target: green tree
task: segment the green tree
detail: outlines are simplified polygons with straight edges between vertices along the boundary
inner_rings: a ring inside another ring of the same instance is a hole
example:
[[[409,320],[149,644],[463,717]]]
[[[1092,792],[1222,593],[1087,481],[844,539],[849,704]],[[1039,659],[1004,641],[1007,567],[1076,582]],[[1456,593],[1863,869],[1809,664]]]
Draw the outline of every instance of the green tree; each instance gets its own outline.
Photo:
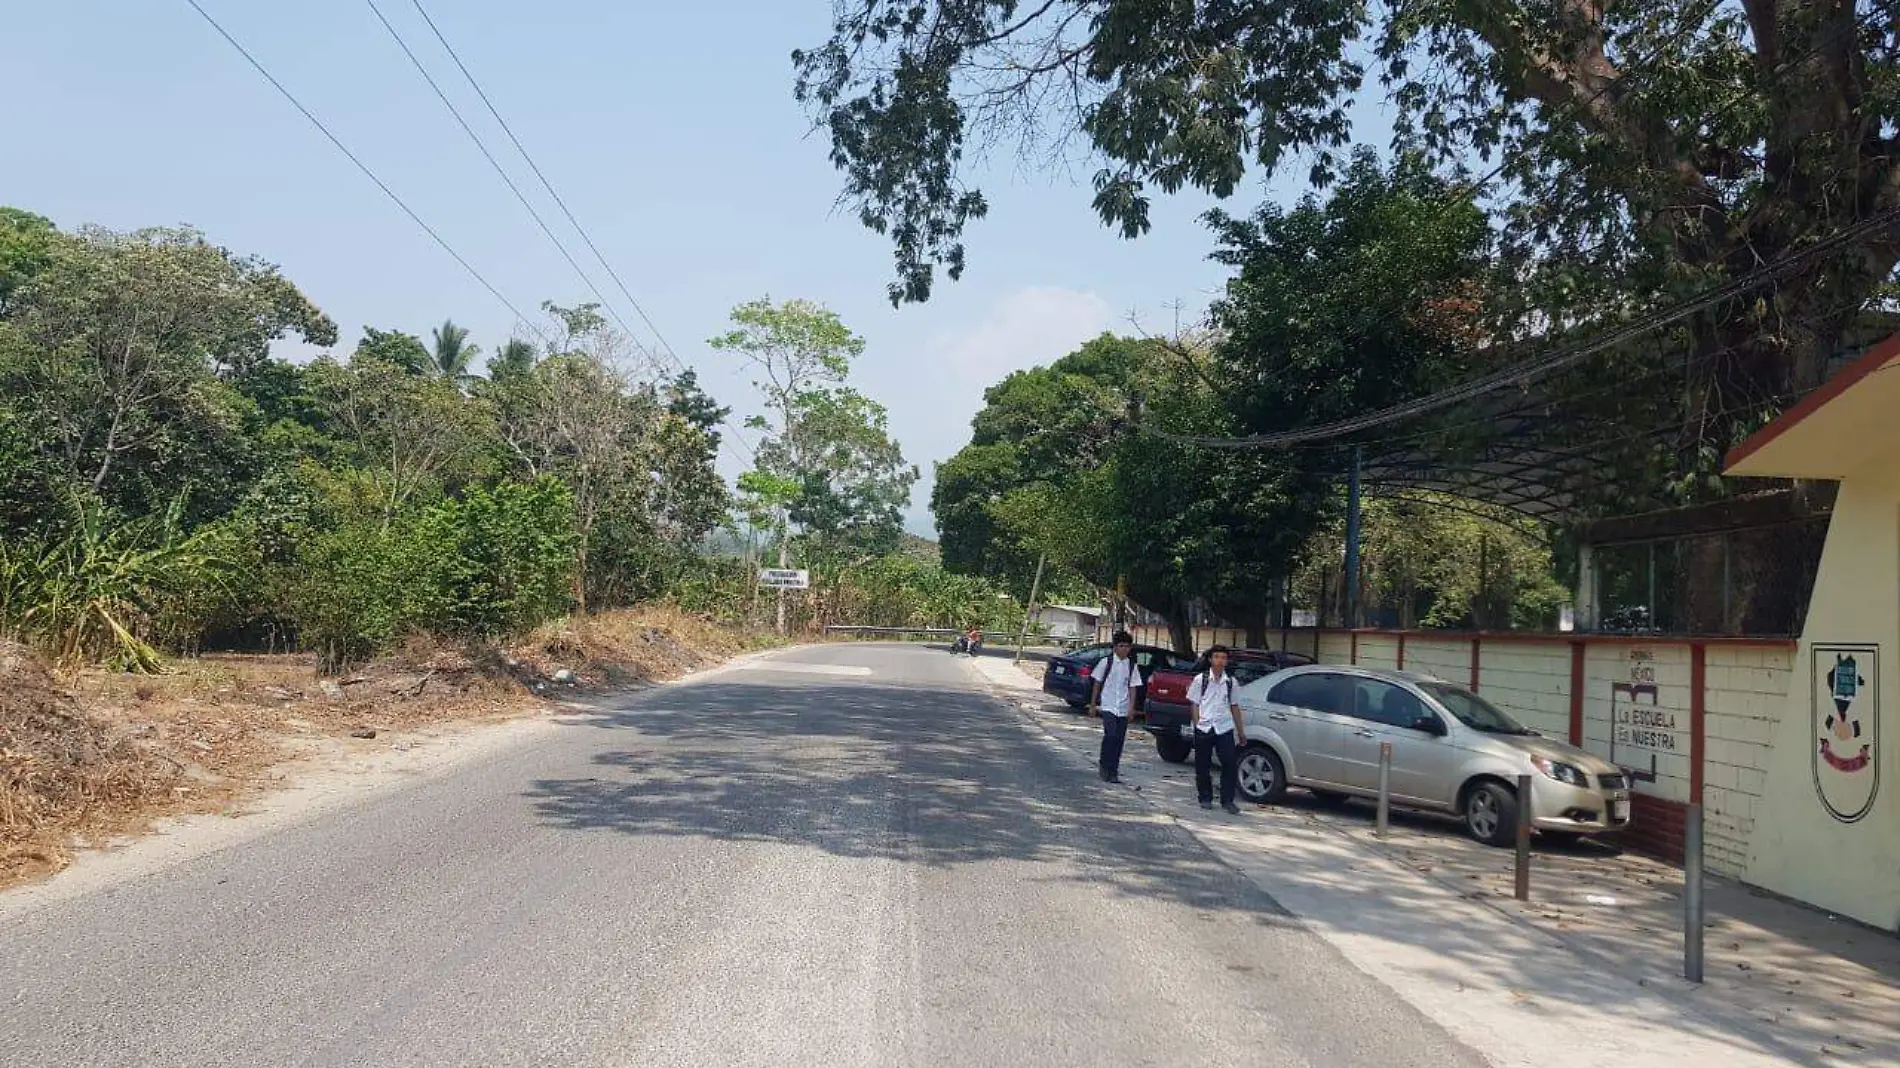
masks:
[[[1002,580],[1018,585],[1029,581],[1036,563],[1021,532],[1007,528],[993,507],[1026,482],[1021,463],[1021,451],[1011,442],[966,445],[949,459],[936,464],[931,506],[939,530],[941,558],[946,569],[956,573]],[[1031,507],[1025,516],[1053,514]]]
[[[698,387],[696,374],[689,369],[667,383],[663,391],[664,411],[656,423],[650,451],[654,473],[653,509],[662,534],[683,554],[717,527],[731,510],[731,493],[716,469],[720,436],[717,428],[731,412]]]
[[[373,356],[342,365],[326,357],[311,364],[308,373],[311,390],[353,467],[374,489],[373,506],[388,526],[407,510],[477,476],[485,444],[494,435],[492,418],[446,381],[424,377]]]
[[[1272,173],[1309,159],[1316,184],[1336,177],[1352,134],[1347,103],[1375,69],[1396,112],[1398,141],[1438,164],[1501,160],[1503,184],[1493,188],[1506,249],[1522,270],[1513,289],[1550,321],[1575,321],[1612,302],[1626,307],[1727,280],[1900,205],[1900,59],[1888,11],[1879,4],[1775,0],[1716,6],[1648,0],[1613,5],[1415,0],[1373,8],[1348,0],[1326,0],[1294,10],[1279,4],[1158,4],[1148,0],[1055,0],[1051,3],[846,0],[823,47],[795,53],[796,93],[828,131],[849,204],[896,249],[893,300],[926,300],[937,265],[956,278],[965,266],[964,229],[987,205],[964,178],[966,146],[1015,133],[1057,144],[1079,134],[1101,156],[1093,203],[1104,222],[1132,237],[1149,229],[1150,196],[1191,187],[1230,196],[1253,166]],[[1683,339],[1708,359],[1690,396],[1688,419],[1721,447],[1755,424],[1773,399],[1817,386],[1855,316],[1892,276],[1900,250],[1888,227],[1870,227],[1833,252],[1798,263],[1745,299],[1712,308],[1690,324]]]
[[[51,263],[54,247],[58,239],[57,229],[50,220],[36,214],[0,205],[0,317],[6,314],[14,291],[31,279]]]
[[[700,387],[696,371],[684,368],[680,373],[667,382],[664,391],[667,412],[703,432],[710,449],[715,453],[722,439],[718,429],[731,414],[731,408],[720,405]]]
[[[693,479],[707,453],[703,441],[677,435],[666,446],[687,448],[686,458],[659,454],[657,443],[665,410],[655,390],[631,374],[633,346],[592,304],[567,308],[548,302],[543,305],[551,325],[551,351],[520,374],[493,376],[486,392],[499,414],[501,439],[516,470],[527,478],[554,476],[569,489],[579,539],[576,602],[582,609],[623,603],[653,590],[675,571],[671,560],[676,547],[655,510],[662,500],[679,508],[665,517],[675,534],[702,523],[703,494],[711,489]]]
[[[451,318],[432,330],[431,341],[432,369],[437,375],[460,386],[474,378],[470,369],[475,358],[479,355],[480,347],[469,342],[467,329],[459,326]]]
[[[1569,592],[1554,578],[1550,533],[1535,522],[1498,509],[1480,509],[1441,494],[1417,491],[1400,496],[1371,496],[1366,499],[1362,519],[1361,619],[1386,611],[1397,626],[1483,630],[1552,629]],[[1336,511],[1331,522],[1313,534],[1293,581],[1294,602],[1319,608],[1327,621],[1346,618],[1345,590],[1341,564],[1345,531]]]
[[[1236,271],[1212,309],[1221,336],[1214,372],[1246,429],[1263,431],[1337,419],[1388,406],[1468,376],[1478,369],[1489,370],[1474,335],[1431,315],[1470,306],[1464,321],[1474,323],[1490,272],[1491,236],[1482,213],[1468,196],[1452,209],[1450,184],[1430,174],[1416,157],[1403,158],[1387,168],[1370,151],[1357,154],[1328,196],[1310,195],[1289,211],[1269,204],[1243,220],[1213,212],[1209,222],[1220,244],[1214,258]]]
[[[364,334],[351,357],[352,364],[366,365],[375,362],[417,376],[430,374],[435,366],[434,357],[417,336],[400,331],[385,331],[365,326]]]
[[[790,526],[798,527],[798,549],[821,567],[839,568],[847,561],[894,551],[901,533],[901,510],[918,475],[890,435],[885,407],[845,385],[852,360],[863,352],[864,344],[829,308],[801,299],[774,305],[768,298],[741,304],[730,315],[735,329],[708,342],[717,350],[730,352],[753,365],[766,413],[751,422],[766,434],[755,451],[757,467],[740,478],[740,490],[753,509],[769,509],[784,562],[791,548]]]
[[[43,264],[13,292],[0,327],[0,415],[13,424],[13,447],[38,456],[32,469],[57,478],[56,494],[74,490],[97,495],[134,513],[160,510],[177,497],[181,487],[197,487],[186,514],[195,516],[229,499],[248,462],[240,436],[242,402],[216,372],[238,377],[267,360],[272,342],[293,334],[312,344],[333,344],[336,328],[269,265],[219,249],[190,229],[156,229],[125,233],[88,229],[51,242]]]

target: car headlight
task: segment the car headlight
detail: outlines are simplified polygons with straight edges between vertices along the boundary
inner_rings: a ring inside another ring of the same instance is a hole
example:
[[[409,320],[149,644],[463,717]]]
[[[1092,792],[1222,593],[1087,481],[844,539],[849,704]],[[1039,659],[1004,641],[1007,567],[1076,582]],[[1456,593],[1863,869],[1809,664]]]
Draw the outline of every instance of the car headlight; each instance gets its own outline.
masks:
[[[1588,778],[1582,770],[1572,765],[1538,756],[1533,756],[1531,760],[1534,766],[1545,776],[1559,782],[1578,787],[1588,787]]]

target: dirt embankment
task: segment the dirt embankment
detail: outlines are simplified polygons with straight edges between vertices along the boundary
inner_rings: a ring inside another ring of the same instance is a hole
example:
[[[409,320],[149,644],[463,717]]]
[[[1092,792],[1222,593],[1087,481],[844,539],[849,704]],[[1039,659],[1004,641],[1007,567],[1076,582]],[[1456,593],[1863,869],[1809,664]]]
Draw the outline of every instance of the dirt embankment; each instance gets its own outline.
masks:
[[[455,647],[421,640],[350,675],[321,679],[312,656],[211,655],[177,662],[165,676],[130,676],[91,671],[58,675],[25,647],[0,640],[0,887],[57,870],[69,862],[73,849],[137,833],[163,817],[218,810],[284,776],[276,767],[297,754],[300,742],[337,738],[372,747],[376,738],[436,724],[505,718],[540,709],[549,698],[672,678],[717,663],[752,644],[742,635],[696,618],[658,609],[610,613],[549,627],[516,644]]]

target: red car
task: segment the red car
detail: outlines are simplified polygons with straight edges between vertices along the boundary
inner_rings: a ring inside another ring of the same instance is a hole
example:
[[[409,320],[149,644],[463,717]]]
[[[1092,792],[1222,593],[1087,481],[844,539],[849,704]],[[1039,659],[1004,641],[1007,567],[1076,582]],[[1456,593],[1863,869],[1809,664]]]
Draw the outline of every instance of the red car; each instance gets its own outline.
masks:
[[[1158,666],[1149,679],[1145,703],[1146,719],[1145,728],[1155,737],[1158,753],[1165,762],[1183,763],[1192,755],[1192,747],[1183,728],[1191,722],[1192,710],[1186,695],[1194,677],[1207,669],[1207,658],[1204,653],[1190,668],[1171,670]],[[1228,653],[1228,670],[1237,683],[1242,686],[1285,668],[1313,664],[1312,658],[1286,651],[1239,649]]]

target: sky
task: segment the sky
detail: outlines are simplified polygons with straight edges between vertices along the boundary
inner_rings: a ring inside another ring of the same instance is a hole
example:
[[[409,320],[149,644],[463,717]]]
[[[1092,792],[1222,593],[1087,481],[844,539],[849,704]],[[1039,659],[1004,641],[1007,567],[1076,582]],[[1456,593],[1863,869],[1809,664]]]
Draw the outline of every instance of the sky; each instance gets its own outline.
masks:
[[[884,294],[892,274],[889,246],[836,206],[841,179],[792,91],[791,50],[823,43],[829,27],[829,0],[750,0],[690,5],[574,0],[423,0],[435,20],[677,356],[740,418],[758,409],[750,377],[734,359],[707,347],[734,305],[757,297],[814,299],[829,306],[868,343],[853,383],[889,408],[893,433],[922,472],[905,523],[916,534],[934,533],[928,506],[933,466],[965,444],[984,389],[1013,370],[1050,362],[1102,331],[1166,331],[1199,315],[1225,280],[1198,215],[1214,202],[1196,194],[1156,200],[1154,231],[1132,243],[1102,227],[1089,206],[1088,172],[1026,168],[1009,152],[972,170],[992,209],[968,231],[969,267],[960,283],[941,278],[931,302],[893,310]],[[346,349],[368,325],[420,334],[452,316],[489,352],[516,331],[514,313],[468,274],[261,78],[184,0],[71,0],[16,6],[0,49],[17,104],[0,115],[0,202],[47,215],[64,227],[192,224],[221,245],[274,262],[338,323]],[[501,181],[364,3],[296,4],[203,0],[199,2],[514,306],[531,315],[544,299],[571,306],[592,299],[590,290]],[[376,2],[648,348],[661,346],[564,221],[407,0]],[[1243,213],[1266,197],[1287,202],[1304,192],[1297,180],[1245,185],[1226,208]],[[742,470],[742,448],[721,456],[726,475]],[[1361,102],[1362,124],[1383,122],[1377,104]]]

